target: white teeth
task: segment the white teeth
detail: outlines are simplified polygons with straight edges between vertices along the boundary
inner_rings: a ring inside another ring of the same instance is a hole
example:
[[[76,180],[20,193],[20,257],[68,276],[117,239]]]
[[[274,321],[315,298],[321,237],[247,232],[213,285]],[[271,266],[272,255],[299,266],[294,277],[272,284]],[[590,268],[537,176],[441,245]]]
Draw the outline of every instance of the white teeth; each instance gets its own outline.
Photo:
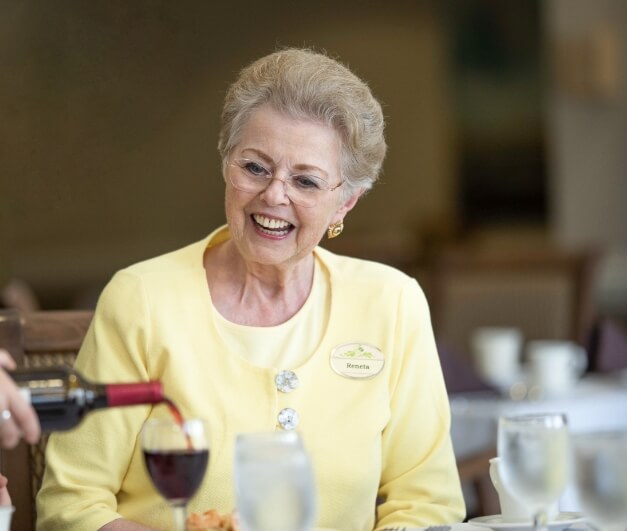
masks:
[[[257,223],[265,228],[272,229],[284,229],[290,226],[290,223],[284,220],[275,219],[271,219],[260,215],[254,214],[253,218]]]

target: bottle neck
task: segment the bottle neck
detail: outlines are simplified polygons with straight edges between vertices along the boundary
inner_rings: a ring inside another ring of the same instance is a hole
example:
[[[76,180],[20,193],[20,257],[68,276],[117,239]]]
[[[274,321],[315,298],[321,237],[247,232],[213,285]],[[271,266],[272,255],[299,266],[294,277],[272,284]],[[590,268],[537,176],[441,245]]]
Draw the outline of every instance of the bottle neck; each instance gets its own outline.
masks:
[[[139,404],[158,404],[164,400],[163,388],[159,381],[151,381],[146,382],[119,384],[106,384],[103,386],[105,391],[106,401],[105,405],[110,407],[136,405]]]

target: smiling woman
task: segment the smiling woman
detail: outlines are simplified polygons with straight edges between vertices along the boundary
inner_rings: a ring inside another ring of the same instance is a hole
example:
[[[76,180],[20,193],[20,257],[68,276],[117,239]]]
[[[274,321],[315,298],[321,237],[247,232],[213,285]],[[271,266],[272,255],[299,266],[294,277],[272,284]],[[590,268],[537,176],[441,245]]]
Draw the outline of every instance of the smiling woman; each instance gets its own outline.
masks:
[[[248,271],[253,270],[264,276],[263,269],[272,268],[272,276],[279,270],[290,276],[292,272],[301,271],[300,279],[292,276],[291,282],[303,282],[303,290],[288,289],[285,296],[292,299],[282,313],[275,316],[276,324],[286,321],[304,303],[309,292],[313,267],[313,251],[330,225],[340,222],[358,200],[361,191],[353,189],[352,194],[344,198],[338,189],[342,183],[341,172],[341,142],[339,134],[332,127],[302,118],[293,118],[265,103],[253,112],[241,130],[239,142],[233,147],[229,157],[235,160],[256,155],[270,169],[265,176],[261,162],[249,165],[264,180],[254,188],[241,184],[249,181],[250,168],[245,172],[238,164],[225,164],[228,181],[226,193],[226,212],[231,238],[223,247],[208,251],[208,255],[215,253],[218,263],[221,259],[233,265],[227,269],[236,275],[237,262],[243,257]],[[244,297],[233,313],[250,324],[259,315]],[[325,187],[295,185],[308,180],[301,172],[306,171],[314,175],[318,182],[325,182]],[[221,275],[216,278],[208,275],[210,290],[224,288],[226,279]],[[228,280],[238,292],[243,283],[241,277]],[[233,300],[229,295],[228,302]]]
[[[317,492],[317,528],[363,531],[394,526],[415,526],[461,521],[465,511],[449,434],[449,408],[425,298],[416,281],[391,267],[332,254],[319,246],[325,234],[339,236],[346,216],[377,179],[386,151],[381,107],[365,83],[337,61],[310,50],[286,49],[262,58],[245,68],[226,94],[219,144],[225,188],[226,223],[198,243],[119,271],[103,291],[90,330],[76,362],[82,373],[95,380],[125,381],[159,379],[185,416],[205,419],[209,428],[211,463],[189,510],[196,512],[211,506],[226,514],[235,508],[232,464],[235,438],[240,433],[298,429],[311,458]],[[147,420],[167,413],[158,409],[134,408],[90,418],[76,431],[52,437],[48,446],[46,475],[39,499],[39,529],[138,529],[167,527],[170,516],[151,485],[135,440]]]

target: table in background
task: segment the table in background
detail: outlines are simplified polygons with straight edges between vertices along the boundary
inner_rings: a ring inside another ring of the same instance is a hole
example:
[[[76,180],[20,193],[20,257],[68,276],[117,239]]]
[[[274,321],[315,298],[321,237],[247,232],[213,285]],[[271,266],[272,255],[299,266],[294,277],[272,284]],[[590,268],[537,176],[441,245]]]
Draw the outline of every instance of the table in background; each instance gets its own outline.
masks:
[[[601,430],[627,430],[627,372],[604,375],[588,375],[579,382],[568,395],[552,398],[514,401],[506,397],[487,392],[478,392],[454,394],[449,397],[452,416],[451,434],[456,457],[460,459],[491,447],[496,447],[498,418],[502,415],[511,415],[546,412],[557,412],[566,413],[571,433],[580,433]],[[560,501],[560,509],[578,511],[574,493],[570,487]]]

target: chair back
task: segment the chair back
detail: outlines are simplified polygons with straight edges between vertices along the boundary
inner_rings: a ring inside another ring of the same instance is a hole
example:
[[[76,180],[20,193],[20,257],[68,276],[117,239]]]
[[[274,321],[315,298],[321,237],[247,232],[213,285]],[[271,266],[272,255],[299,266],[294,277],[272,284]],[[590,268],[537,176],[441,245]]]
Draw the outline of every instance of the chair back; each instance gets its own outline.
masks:
[[[490,478],[489,471],[490,464],[489,460],[497,455],[497,449],[490,447],[457,460],[457,465],[461,483],[465,488],[464,494],[466,499],[467,509],[467,518],[471,518],[479,516],[486,516],[500,513],[500,506],[498,496]]]
[[[520,327],[525,339],[549,339],[570,340],[585,344],[592,329],[594,318],[594,295],[597,254],[593,252],[568,252],[555,249],[548,250],[484,251],[458,248],[445,251],[435,261],[432,306],[434,329],[438,340],[444,342],[457,352],[469,355],[469,339],[474,329],[484,326]]]
[[[14,310],[0,310],[0,347],[10,351],[19,368],[46,367],[53,367],[73,364],[93,316],[93,311],[44,311],[21,313]],[[36,510],[35,499],[41,485],[45,466],[44,455],[47,438],[45,434],[37,445],[29,445],[22,441],[15,449],[0,451],[0,470],[9,480],[9,488],[13,503],[16,508],[12,521],[12,529],[22,531],[35,530]]]

